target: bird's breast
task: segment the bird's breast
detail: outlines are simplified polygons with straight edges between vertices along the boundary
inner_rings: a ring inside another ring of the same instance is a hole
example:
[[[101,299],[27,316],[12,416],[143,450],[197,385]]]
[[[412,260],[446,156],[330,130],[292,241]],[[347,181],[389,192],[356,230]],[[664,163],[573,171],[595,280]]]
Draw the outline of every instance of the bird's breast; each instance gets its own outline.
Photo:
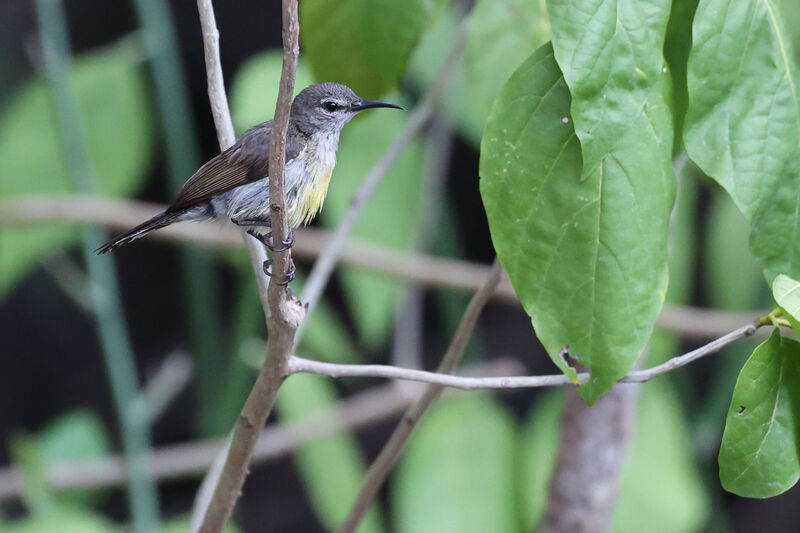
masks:
[[[298,165],[298,171],[302,166],[302,175],[296,177],[296,201],[289,207],[289,223],[293,228],[308,223],[322,208],[336,161],[336,151],[338,144],[338,136],[335,138],[325,137],[317,139],[312,138],[304,150],[298,155],[298,159],[302,161],[304,165]]]

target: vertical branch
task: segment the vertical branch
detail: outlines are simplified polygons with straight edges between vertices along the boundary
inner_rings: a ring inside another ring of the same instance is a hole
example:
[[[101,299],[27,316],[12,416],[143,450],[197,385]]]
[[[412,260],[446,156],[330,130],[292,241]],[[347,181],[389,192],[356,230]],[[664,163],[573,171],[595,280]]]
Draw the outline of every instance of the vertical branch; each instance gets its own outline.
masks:
[[[386,444],[368,470],[364,483],[344,522],[336,533],[353,533],[357,528],[401,453],[417,422],[432,403],[442,393],[443,385],[429,385],[421,396],[405,413]],[[499,260],[495,259],[492,269],[481,288],[474,294],[467,307],[445,355],[436,369],[437,373],[450,373],[458,366],[481,311],[490,298],[500,281],[503,270]]]
[[[200,15],[201,30],[203,36],[204,54],[207,77],[207,91],[221,152],[233,145],[235,141],[235,135],[225,89],[219,50],[219,32],[217,28],[213,6],[211,0],[197,0],[198,11]]]
[[[145,416],[135,413],[138,394],[137,372],[121,305],[116,275],[110,257],[95,255],[94,250],[103,244],[107,237],[100,229],[83,228],[83,254],[89,276],[92,305],[118,418],[120,422],[129,489],[128,493],[134,528],[137,533],[150,533],[159,529],[158,502],[155,485],[150,472],[148,424]],[[58,131],[67,167],[68,174],[76,191],[85,194],[95,193],[96,179],[89,156],[81,110],[69,80],[70,68],[69,40],[61,0],[37,0],[36,8],[39,21],[45,71],[52,85],[58,119]]]
[[[274,253],[273,274],[267,293],[269,308],[267,324],[269,334],[267,357],[240,415],[219,480],[200,529],[201,533],[220,533],[229,520],[247,474],[249,461],[259,434],[271,411],[279,388],[288,374],[287,365],[296,330],[304,316],[304,308],[293,298],[289,298],[289,291],[279,283],[288,271],[291,261],[290,249]],[[274,118],[269,159],[271,227],[275,242],[282,242],[288,235],[284,183],[286,134],[288,126],[295,75],[299,52],[299,26],[296,0],[282,0],[283,20],[282,30],[284,53],[279,95]]]
[[[566,390],[566,399],[561,427],[558,458],[550,482],[547,508],[537,531],[541,533],[603,533],[609,530],[624,460],[626,456],[635,410],[638,386],[630,384],[617,384],[590,408],[573,388]]]

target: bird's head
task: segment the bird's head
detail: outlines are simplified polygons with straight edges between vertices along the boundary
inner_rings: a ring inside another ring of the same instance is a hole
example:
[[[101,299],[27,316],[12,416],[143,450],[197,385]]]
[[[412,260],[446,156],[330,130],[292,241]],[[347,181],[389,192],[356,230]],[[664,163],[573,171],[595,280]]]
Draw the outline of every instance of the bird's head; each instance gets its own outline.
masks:
[[[381,107],[400,109],[404,109],[394,104],[375,100],[365,100],[359,97],[352,89],[345,85],[333,82],[325,82],[307,87],[296,96],[293,102],[291,112],[291,118],[300,131],[310,135],[319,132],[336,133],[359,112],[366,109]]]

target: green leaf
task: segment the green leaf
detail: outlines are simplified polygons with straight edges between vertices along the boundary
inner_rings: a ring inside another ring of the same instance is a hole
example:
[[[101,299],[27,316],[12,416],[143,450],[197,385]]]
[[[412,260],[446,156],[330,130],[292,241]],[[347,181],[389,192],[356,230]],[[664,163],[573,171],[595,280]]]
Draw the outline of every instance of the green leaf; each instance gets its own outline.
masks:
[[[282,64],[282,51],[278,49],[271,49],[256,54],[248,58],[239,68],[236,72],[231,85],[231,103],[232,117],[237,133],[241,133],[250,127],[273,118],[278,95],[278,82],[281,76]],[[298,62],[294,90],[295,95],[314,82],[307,63],[302,59]]]
[[[319,81],[336,81],[348,85],[364,98],[376,98],[397,85],[406,68],[409,57],[429,19],[436,10],[437,0],[408,0],[401,2],[390,0],[342,0],[333,5],[326,0],[306,0],[300,4],[300,20],[303,31],[301,35],[304,54],[310,59],[315,78]]]
[[[781,274],[774,281],[772,287],[774,300],[781,309],[784,315],[790,322],[796,334],[800,334],[800,303],[800,283],[789,277]]]
[[[422,150],[418,141],[409,144],[365,207],[352,232],[353,236],[401,249],[409,249],[413,244],[415,232],[414,225],[418,219]],[[351,205],[351,199],[367,174],[404,127],[407,114],[380,109],[345,127],[342,133],[335,169],[322,217],[324,226],[335,228]],[[395,280],[354,267],[342,268],[342,278],[348,303],[354,316],[360,339],[370,347],[382,342],[392,327],[401,285]]]
[[[110,440],[101,420],[94,412],[80,409],[61,416],[46,426],[37,436],[38,450],[45,465],[63,461],[73,461],[103,457],[109,454],[111,450]],[[87,504],[95,501],[100,493],[85,491],[72,491],[58,495],[59,501],[74,503]]]
[[[628,456],[621,478],[619,493],[611,530],[617,533],[634,533],[653,530],[655,523],[658,530],[672,533],[695,532],[704,524],[710,512],[709,499],[696,466],[693,461],[686,421],[675,392],[663,383],[651,382],[643,387],[638,403],[636,419]],[[525,425],[521,450],[523,461],[520,469],[522,490],[525,500],[522,504],[525,530],[532,531],[541,519],[547,500],[547,489],[556,458],[563,393],[555,392],[547,395],[538,403]]]
[[[591,369],[592,379],[578,390],[589,403],[593,401],[631,368],[644,349],[662,306],[667,283],[666,247],[667,227],[676,191],[672,165],[671,80],[662,52],[671,4],[670,0],[645,0],[633,3],[609,0],[547,0],[548,11],[551,17],[554,53],[572,97],[571,115],[583,155],[582,180],[589,200],[562,222],[575,225],[575,230],[562,232],[568,242],[577,237],[581,263],[572,268],[571,287],[553,291],[586,309],[583,318],[574,313],[562,323],[561,330],[544,331],[548,352],[564,369],[565,365],[556,355],[565,343],[584,358],[582,362]],[[569,263],[556,261],[559,270]]]
[[[393,495],[398,533],[433,531],[440,533],[457,532],[461,533],[484,532],[502,533],[518,531],[514,513],[513,455],[516,435],[513,420],[503,407],[489,396],[476,394],[446,398],[436,403],[420,422],[396,471],[396,480]]]
[[[570,118],[570,95],[549,45],[541,48],[516,71],[496,100],[481,146],[481,191],[495,248],[541,340],[556,364],[572,378],[576,373],[557,355],[564,346],[592,371],[592,380],[581,388],[582,395],[591,403],[630,369],[646,345],[666,292],[666,230],[674,193],[674,180],[669,160],[669,116],[659,97],[650,95],[648,112],[631,118],[627,128],[613,128],[621,137],[611,152],[600,154],[593,146],[606,140],[603,135],[589,145],[597,168],[585,166]],[[609,100],[624,98],[625,91],[609,91]],[[654,132],[662,132],[660,146]]]
[[[705,172],[723,186],[752,225],[751,248],[764,267],[769,280],[780,272],[800,278],[800,214],[797,191],[800,186],[800,168],[797,163],[800,137],[800,102],[790,40],[781,20],[780,5],[776,0],[741,2],[733,0],[701,0],[695,16],[693,29],[694,43],[688,66],[688,83],[690,102],[684,138],[689,155]]]
[[[800,477],[800,444],[798,422],[800,418],[800,343],[781,336],[779,329],[775,328],[770,338],[757,347],[742,369],[734,389],[719,455],[720,480],[726,490],[745,497],[765,498],[781,494],[793,486]]]
[[[100,190],[106,195],[128,195],[142,183],[152,154],[152,128],[146,86],[135,51],[128,45],[119,45],[80,55],[74,64],[72,80],[84,117],[91,160],[100,182]],[[56,119],[48,87],[43,80],[37,79],[23,85],[10,100],[0,121],[0,197],[40,193],[54,194],[71,192],[57,136]],[[11,227],[0,229],[0,296],[41,260],[74,242],[78,232],[62,224],[55,226],[16,228]]]
[[[302,446],[295,452],[294,458],[305,485],[312,506],[321,523],[331,530],[339,526],[345,517],[360,488],[366,469],[355,439],[350,434],[340,433],[320,438]],[[334,387],[323,377],[297,374],[291,377],[281,388],[277,405],[281,419],[296,419],[316,410],[330,407],[336,403],[337,397]],[[383,532],[381,516],[378,506],[373,506],[358,529],[358,533]]]

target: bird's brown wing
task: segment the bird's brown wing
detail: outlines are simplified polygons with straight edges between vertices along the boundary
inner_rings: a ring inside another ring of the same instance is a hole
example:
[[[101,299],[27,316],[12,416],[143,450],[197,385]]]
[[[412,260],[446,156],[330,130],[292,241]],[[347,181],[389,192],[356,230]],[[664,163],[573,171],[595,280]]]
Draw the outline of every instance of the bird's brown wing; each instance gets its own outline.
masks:
[[[209,161],[197,170],[184,185],[177,199],[170,208],[170,210],[184,209],[205,201],[217,195],[242,185],[268,177],[269,148],[272,128],[272,120],[248,129],[234,145]],[[287,136],[286,161],[293,159],[300,153],[304,144],[299,136],[289,129],[291,134]]]

